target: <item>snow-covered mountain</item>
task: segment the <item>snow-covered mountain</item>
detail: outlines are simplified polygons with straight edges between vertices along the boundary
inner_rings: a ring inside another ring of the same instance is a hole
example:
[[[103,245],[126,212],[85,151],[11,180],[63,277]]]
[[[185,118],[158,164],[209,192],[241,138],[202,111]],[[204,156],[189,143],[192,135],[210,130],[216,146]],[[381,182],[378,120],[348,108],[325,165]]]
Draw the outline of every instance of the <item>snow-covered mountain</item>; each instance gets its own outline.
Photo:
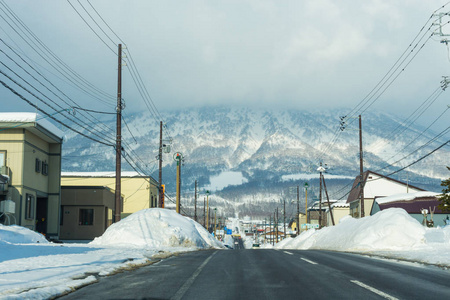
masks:
[[[359,148],[358,121],[354,119],[347,119],[347,128],[343,131],[339,131],[339,117],[346,114],[347,110],[305,111],[281,109],[275,110],[223,107],[202,107],[162,113],[168,129],[164,130],[164,139],[172,138],[172,153],[163,155],[164,174],[163,178],[170,191],[175,172],[173,152],[181,152],[185,158],[183,172],[183,187],[191,188],[195,179],[199,181],[199,186],[208,186],[211,177],[226,171],[240,172],[248,182],[267,180],[276,182],[286,175],[316,173],[317,165],[320,161],[328,165],[330,174],[354,177],[359,173]],[[409,164],[428,153],[442,143],[438,141],[415,152],[402,161],[395,162],[423,145],[437,134],[428,131],[421,135],[423,128],[417,125],[406,128],[402,125],[402,119],[394,116],[382,113],[364,114],[362,121],[365,169],[387,174]],[[148,113],[142,112],[130,115],[125,114],[126,126],[123,126],[123,137],[126,143],[125,154],[134,158],[139,155],[139,165],[157,178],[157,155],[159,143],[159,123]],[[114,169],[114,152],[112,148],[101,145],[69,132],[63,146],[63,171],[101,171]],[[450,162],[450,152],[448,147],[444,147],[419,163],[396,175],[418,182],[428,182],[436,185],[437,179],[447,178],[449,174],[445,166]],[[108,133],[99,125],[95,127],[113,139],[114,133]],[[107,125],[111,128],[115,128],[115,121],[111,120]],[[395,165],[384,169],[383,168],[391,163]],[[123,169],[129,169],[125,161]]]

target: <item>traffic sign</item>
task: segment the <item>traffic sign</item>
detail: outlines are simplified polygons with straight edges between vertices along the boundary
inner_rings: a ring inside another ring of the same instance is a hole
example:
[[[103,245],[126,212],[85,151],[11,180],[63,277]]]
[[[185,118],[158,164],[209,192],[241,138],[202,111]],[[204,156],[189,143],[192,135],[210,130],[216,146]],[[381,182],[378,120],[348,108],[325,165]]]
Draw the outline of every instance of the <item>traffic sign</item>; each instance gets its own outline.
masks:
[[[308,224],[301,224],[301,229],[308,229],[315,228],[319,228],[319,224],[312,224],[306,223]]]

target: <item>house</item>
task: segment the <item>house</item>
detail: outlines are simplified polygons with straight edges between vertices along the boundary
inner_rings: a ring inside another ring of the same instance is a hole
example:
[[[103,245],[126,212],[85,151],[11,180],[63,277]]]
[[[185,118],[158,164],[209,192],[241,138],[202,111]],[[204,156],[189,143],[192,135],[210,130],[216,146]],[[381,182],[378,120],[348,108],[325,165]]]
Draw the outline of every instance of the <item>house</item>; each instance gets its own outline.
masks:
[[[409,215],[417,220],[424,225],[428,225],[430,227],[445,226],[450,218],[450,213],[444,213],[438,207],[440,203],[439,196],[440,194],[432,192],[426,192],[406,193],[393,195],[386,197],[376,197],[371,209],[370,216],[382,210],[395,207],[397,208],[401,208],[407,211]]]
[[[60,239],[67,240],[90,240],[102,235],[107,228],[112,224],[114,206],[115,204],[115,192],[108,187],[100,186],[63,186],[61,189],[61,209],[60,232]]]
[[[0,113],[0,166],[2,175],[0,181],[0,206],[3,210],[7,210],[1,221],[6,222],[6,215],[9,222],[40,232],[51,238],[59,238],[61,154],[61,149],[64,133],[57,128],[43,117],[35,113]]]
[[[327,226],[327,209],[329,209],[328,201],[326,200],[322,200],[322,204],[320,208],[320,203],[319,201],[315,201],[309,208],[308,206],[308,216],[309,224],[314,225],[318,225],[320,229],[321,228],[325,226]],[[312,226],[306,225],[305,229],[308,229],[317,226]],[[337,201],[338,200],[329,200],[331,205]],[[301,227],[301,230],[305,228]],[[320,225],[319,222],[319,218],[320,220]]]
[[[271,243],[276,243],[284,239],[284,233],[283,231],[270,229],[271,230],[266,231],[263,235],[266,241],[267,241]]]
[[[331,212],[330,214],[330,210],[327,205],[326,210],[326,214],[327,226],[333,226],[333,225],[331,218],[331,213],[332,213],[335,225],[339,224],[339,222],[343,217],[351,215],[350,214],[350,207],[349,203],[346,202],[346,200],[338,200],[331,205]]]
[[[297,219],[294,219],[290,221],[289,225],[288,225],[293,232],[297,232]],[[300,213],[299,212],[299,216],[300,224],[302,225],[306,224],[306,214]],[[305,229],[301,228],[300,227],[301,231]]]
[[[121,216],[123,218],[133,213],[146,208],[158,207],[158,182],[150,176],[143,175],[136,172],[122,172],[121,185],[121,194],[123,194],[123,202]],[[109,188],[113,191],[115,191],[115,172],[63,172],[61,178],[61,186],[65,187],[72,186],[104,186]]]
[[[369,170],[363,173],[364,199],[364,215],[369,217],[374,198],[379,197],[388,196],[401,193],[413,193],[423,191],[425,190],[408,184]],[[361,210],[360,197],[361,193],[360,176],[357,176],[347,199],[347,202],[350,206],[350,215],[355,218],[359,218],[361,215]]]

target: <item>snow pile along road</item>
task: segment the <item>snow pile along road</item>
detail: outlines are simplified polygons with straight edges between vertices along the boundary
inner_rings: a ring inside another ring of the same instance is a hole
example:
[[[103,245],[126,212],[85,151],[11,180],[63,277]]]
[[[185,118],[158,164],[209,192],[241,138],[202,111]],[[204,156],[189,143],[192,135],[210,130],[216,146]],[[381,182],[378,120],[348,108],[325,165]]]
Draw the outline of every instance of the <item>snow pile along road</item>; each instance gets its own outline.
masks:
[[[116,272],[121,269],[127,269],[146,264],[170,253],[192,251],[204,248],[222,248],[222,244],[214,239],[201,225],[172,211],[160,209],[148,209],[136,213],[111,226],[103,236],[88,244],[58,244],[50,243],[41,235],[24,227],[16,226],[0,226],[0,299],[47,299],[67,293],[80,286],[96,282],[99,276],[105,276]]]
[[[0,224],[0,244],[21,244],[38,243],[42,243],[46,244],[49,243],[43,235],[39,233],[30,230],[24,227],[19,226],[15,225],[7,226]]]
[[[343,218],[340,223],[335,226],[323,228],[319,230],[309,230],[288,241],[274,245],[279,249],[317,249],[368,253],[397,258],[441,265],[450,266],[450,227],[440,228],[426,228],[408,214],[405,210],[398,208],[391,208],[379,212],[372,216],[359,219],[354,219],[350,217]]]
[[[218,241],[199,224],[191,219],[180,215],[172,210],[153,208],[139,211],[120,221],[110,226],[101,237],[97,238],[89,244],[103,246],[127,246],[150,247],[154,248],[167,247],[223,248],[223,244]]]

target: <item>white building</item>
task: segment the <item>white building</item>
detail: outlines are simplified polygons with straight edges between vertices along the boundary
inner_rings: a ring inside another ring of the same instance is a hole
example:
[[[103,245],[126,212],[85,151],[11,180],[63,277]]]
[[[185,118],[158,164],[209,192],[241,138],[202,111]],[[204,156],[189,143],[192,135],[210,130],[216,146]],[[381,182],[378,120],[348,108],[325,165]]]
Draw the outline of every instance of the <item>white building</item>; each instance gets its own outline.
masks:
[[[369,217],[373,202],[376,197],[383,197],[403,193],[413,193],[423,191],[423,189],[410,185],[407,183],[396,180],[369,170],[363,173],[363,180],[362,184],[364,187],[364,215]],[[360,199],[361,191],[360,176],[357,176],[353,184],[352,189],[348,197],[347,202],[350,206],[350,215],[355,218],[359,218],[361,215],[361,203]]]

